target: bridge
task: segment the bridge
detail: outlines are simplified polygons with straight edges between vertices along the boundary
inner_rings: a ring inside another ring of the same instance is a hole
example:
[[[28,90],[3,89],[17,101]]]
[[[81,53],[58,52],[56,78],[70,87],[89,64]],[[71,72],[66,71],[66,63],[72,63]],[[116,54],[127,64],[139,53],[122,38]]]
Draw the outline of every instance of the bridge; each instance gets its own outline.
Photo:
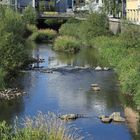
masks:
[[[48,14],[50,13],[46,14],[42,13],[38,15],[38,19],[67,19],[65,20],[72,18],[74,18],[80,20],[86,20],[86,18],[82,18],[77,16],[73,13],[62,13]]]

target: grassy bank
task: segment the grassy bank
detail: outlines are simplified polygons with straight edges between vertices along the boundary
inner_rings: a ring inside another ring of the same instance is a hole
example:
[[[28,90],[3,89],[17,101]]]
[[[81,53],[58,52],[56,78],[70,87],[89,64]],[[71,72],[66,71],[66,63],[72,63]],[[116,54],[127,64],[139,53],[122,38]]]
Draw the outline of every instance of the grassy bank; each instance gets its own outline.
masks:
[[[21,124],[17,119],[14,125],[14,127],[12,127],[6,124],[6,122],[1,122],[0,125],[0,139],[3,140],[81,140],[82,138],[82,137],[78,135],[78,131],[73,133],[70,131],[73,129],[67,126],[66,128],[64,121],[63,123],[60,119],[58,119],[56,115],[52,113],[48,113],[47,115],[40,113],[35,117],[33,118],[27,117]]]
[[[87,19],[87,21],[78,21],[72,20],[63,25],[62,26],[59,31],[60,35],[68,35],[73,37],[80,41],[85,47],[96,47],[99,53],[101,60],[102,61],[109,66],[113,67],[116,72],[117,72],[120,83],[120,86],[122,90],[122,93],[132,95],[133,99],[137,105],[138,106],[140,106],[140,64],[139,59],[140,61],[140,27],[128,24],[125,23],[125,25],[123,29],[123,32],[118,35],[113,35],[109,32],[107,17],[102,14],[92,13]]]
[[[80,41],[76,40],[74,37],[68,36],[61,36],[57,37],[54,43],[54,50],[62,52],[70,53],[74,53],[78,52],[81,46],[81,45]]]
[[[38,43],[41,42],[48,42],[46,43],[50,42],[54,42],[53,41],[55,38],[57,34],[57,32],[51,29],[41,29],[33,32],[33,34],[28,38],[32,41],[34,41]]]
[[[125,28],[124,32],[122,33],[118,36],[110,37],[99,37],[94,40],[94,45],[98,47],[100,55],[101,55],[102,59],[106,60],[112,66],[113,66],[116,71],[118,75],[121,87],[123,93],[126,94],[132,95],[133,98],[135,102],[139,107],[140,103],[140,91],[139,93],[140,85],[140,60],[139,62],[140,58],[140,28],[139,26],[131,25],[127,25],[123,28]]]

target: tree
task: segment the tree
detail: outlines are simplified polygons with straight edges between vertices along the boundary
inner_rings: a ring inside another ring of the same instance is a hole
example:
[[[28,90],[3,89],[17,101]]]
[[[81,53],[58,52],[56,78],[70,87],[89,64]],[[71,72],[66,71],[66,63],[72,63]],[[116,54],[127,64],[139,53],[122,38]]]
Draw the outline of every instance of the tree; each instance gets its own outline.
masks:
[[[18,70],[28,59],[30,55],[30,50],[28,46],[26,46],[26,41],[24,35],[26,30],[26,25],[22,18],[19,14],[15,12],[11,9],[7,7],[2,7],[1,5],[0,10],[0,31],[0,68],[1,68],[7,73],[12,73]]]
[[[109,14],[114,16],[112,17],[118,17],[120,12],[121,12],[121,0],[103,0],[103,5],[104,3],[103,10],[106,14]]]
[[[35,24],[36,23],[37,15],[36,11],[35,10],[32,6],[31,7],[30,5],[26,7],[23,13],[23,19],[26,24]]]

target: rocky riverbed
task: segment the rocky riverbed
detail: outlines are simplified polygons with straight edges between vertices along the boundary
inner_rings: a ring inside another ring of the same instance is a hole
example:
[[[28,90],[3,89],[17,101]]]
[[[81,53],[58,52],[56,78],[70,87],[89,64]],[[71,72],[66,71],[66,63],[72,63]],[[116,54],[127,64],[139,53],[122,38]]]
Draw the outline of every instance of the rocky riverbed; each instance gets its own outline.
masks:
[[[13,89],[7,89],[0,91],[0,100],[11,100],[17,98],[26,94],[26,92],[24,92],[18,89],[19,88],[15,88]]]

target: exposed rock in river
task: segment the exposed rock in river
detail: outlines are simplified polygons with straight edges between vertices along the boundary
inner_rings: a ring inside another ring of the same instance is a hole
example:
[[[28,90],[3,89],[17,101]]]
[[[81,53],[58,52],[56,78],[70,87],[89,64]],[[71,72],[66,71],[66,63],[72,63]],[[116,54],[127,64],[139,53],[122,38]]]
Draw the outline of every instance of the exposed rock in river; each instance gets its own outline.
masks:
[[[91,84],[91,88],[95,91],[100,91],[102,89],[97,85],[99,84]]]
[[[103,116],[105,115],[99,117],[103,123],[111,123],[112,122],[112,118],[108,117],[110,116]]]
[[[121,117],[120,112],[114,112],[109,116],[103,116],[105,115],[99,116],[99,117],[103,123],[111,123],[112,121],[117,122],[125,122],[125,118]]]
[[[0,92],[0,100],[11,100],[26,94],[26,92],[23,92],[16,88],[14,89],[8,89],[1,91]]]
[[[94,69],[98,71],[102,70],[103,69],[99,66],[98,66]]]
[[[59,117],[59,118],[63,120],[76,120],[74,119],[85,117],[83,115],[77,114],[66,114]]]
[[[114,122],[125,122],[125,118],[121,117],[120,112],[115,112],[111,114],[110,117],[111,118],[112,118]]]

